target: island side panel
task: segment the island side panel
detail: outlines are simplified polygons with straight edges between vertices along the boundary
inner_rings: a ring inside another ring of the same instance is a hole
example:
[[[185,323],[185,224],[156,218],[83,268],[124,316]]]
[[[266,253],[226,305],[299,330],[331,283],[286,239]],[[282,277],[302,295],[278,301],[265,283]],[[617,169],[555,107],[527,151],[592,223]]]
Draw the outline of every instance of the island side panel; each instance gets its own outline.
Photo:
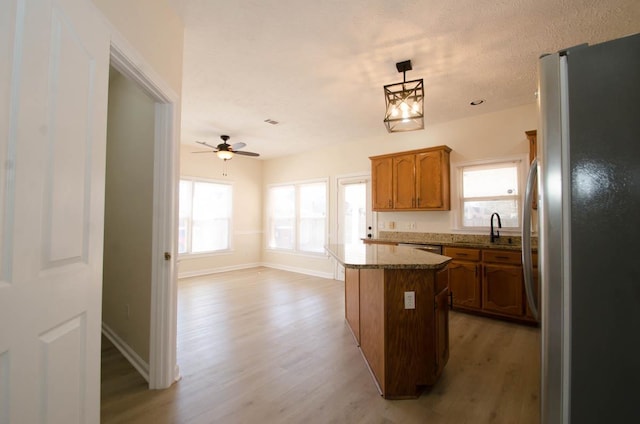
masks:
[[[357,345],[360,345],[360,294],[359,269],[353,268],[345,268],[345,318],[356,340]]]
[[[399,398],[414,397],[419,395],[423,385],[430,385],[435,382],[433,375],[436,368],[435,360],[434,295],[434,270],[398,269],[386,269],[385,274],[386,318],[385,328],[387,347],[386,398]],[[404,293],[410,291],[415,292],[415,309],[405,309],[404,298]]]
[[[385,394],[385,345],[384,282],[384,269],[360,269],[360,348],[374,376],[383,395]]]

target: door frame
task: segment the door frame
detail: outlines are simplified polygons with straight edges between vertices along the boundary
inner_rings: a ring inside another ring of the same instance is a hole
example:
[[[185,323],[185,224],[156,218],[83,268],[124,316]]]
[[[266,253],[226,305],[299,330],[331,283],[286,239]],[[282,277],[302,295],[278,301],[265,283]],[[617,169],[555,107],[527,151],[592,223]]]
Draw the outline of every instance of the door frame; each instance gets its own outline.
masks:
[[[176,267],[177,245],[176,231],[177,225],[177,183],[179,179],[178,160],[179,156],[180,98],[152,68],[113,26],[108,23],[111,34],[110,65],[138,85],[155,102],[154,159],[153,195],[154,203],[152,223],[152,266],[149,359],[149,375],[148,381],[150,390],[167,388],[180,377],[177,361],[177,275]],[[169,260],[164,257],[169,254]]]

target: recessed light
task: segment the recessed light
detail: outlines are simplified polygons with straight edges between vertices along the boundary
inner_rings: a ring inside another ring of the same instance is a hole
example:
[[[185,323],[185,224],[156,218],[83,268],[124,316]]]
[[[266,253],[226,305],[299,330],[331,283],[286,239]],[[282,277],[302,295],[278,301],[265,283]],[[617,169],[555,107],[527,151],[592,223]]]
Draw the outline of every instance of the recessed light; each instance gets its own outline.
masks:
[[[470,105],[473,106],[477,106],[482,104],[486,101],[483,99],[478,99],[470,102]]]

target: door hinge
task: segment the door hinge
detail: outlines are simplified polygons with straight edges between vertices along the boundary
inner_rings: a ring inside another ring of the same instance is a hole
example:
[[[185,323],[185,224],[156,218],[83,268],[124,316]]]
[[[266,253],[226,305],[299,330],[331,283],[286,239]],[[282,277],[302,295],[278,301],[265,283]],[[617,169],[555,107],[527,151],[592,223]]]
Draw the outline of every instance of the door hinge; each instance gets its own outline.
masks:
[[[170,252],[164,252],[164,259],[168,261],[169,260],[171,259],[171,256]]]

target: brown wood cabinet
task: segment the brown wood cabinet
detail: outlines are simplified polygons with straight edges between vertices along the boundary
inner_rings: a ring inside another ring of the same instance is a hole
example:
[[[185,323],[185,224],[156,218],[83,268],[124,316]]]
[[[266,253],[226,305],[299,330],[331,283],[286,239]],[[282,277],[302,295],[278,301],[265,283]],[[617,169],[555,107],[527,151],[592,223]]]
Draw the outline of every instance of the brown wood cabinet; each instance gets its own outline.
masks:
[[[480,249],[449,247],[444,246],[443,254],[452,258],[448,268],[454,309],[458,310],[478,313],[489,316],[507,318],[528,322],[535,322],[526,302],[523,273],[520,250],[486,249]],[[534,290],[539,291],[537,280],[537,268],[534,268]],[[537,256],[534,252],[534,264],[537,264]]]
[[[444,366],[448,362],[449,356],[449,315],[448,311],[450,306],[448,302],[450,293],[449,286],[449,275],[446,269],[436,272],[435,281],[436,289],[435,302],[434,323],[435,335],[434,339],[435,363],[434,375],[440,375]]]
[[[358,269],[350,268],[345,268],[345,318],[350,327],[359,347],[360,344],[360,310],[359,306],[360,302],[359,296],[360,290],[359,274]]]
[[[440,271],[415,269],[389,269],[375,268],[345,269],[345,300],[347,321],[358,341],[361,351],[384,398],[406,398],[418,396],[424,386],[435,384],[449,358],[448,299],[449,276],[446,268]],[[415,292],[415,309],[405,309],[404,292]],[[358,304],[359,316],[357,321],[350,316],[355,313],[354,303]],[[350,299],[355,294],[356,280],[359,287],[358,300]]]
[[[375,159],[371,159],[373,210],[393,210],[393,157],[382,157]]]
[[[450,289],[453,294],[453,303],[454,307],[463,308],[471,308],[476,310],[481,308],[481,294],[480,254],[480,250],[476,249],[471,249],[451,247],[444,247],[443,255],[453,258],[449,265]]]
[[[373,211],[398,210],[450,210],[450,165],[449,156],[451,149],[445,145],[436,147],[371,157],[372,175]]]

